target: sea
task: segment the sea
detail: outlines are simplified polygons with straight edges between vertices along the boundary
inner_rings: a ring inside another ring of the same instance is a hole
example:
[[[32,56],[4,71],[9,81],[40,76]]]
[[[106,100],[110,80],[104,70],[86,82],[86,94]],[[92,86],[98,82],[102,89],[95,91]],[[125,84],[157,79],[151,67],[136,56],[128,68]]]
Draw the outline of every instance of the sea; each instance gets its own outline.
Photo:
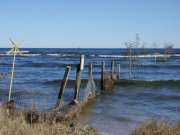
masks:
[[[121,48],[85,48],[18,48],[23,53],[23,57],[17,52],[15,59],[14,75],[12,82],[12,88],[11,99],[17,102],[17,106],[29,109],[32,103],[39,110],[46,111],[54,108],[58,97],[58,95],[64,75],[67,66],[71,66],[67,84],[63,97],[63,105],[62,106],[67,104],[73,100],[75,87],[77,64],[80,64],[80,56],[85,55],[84,64],[84,68],[81,72],[80,99],[84,97],[85,90],[88,80],[89,63],[92,62],[92,77],[100,94],[96,99],[88,104],[82,111],[79,117],[76,121],[81,123],[84,126],[88,125],[93,127],[100,133],[104,135],[126,135],[130,134],[132,130],[139,127],[142,122],[153,118],[167,121],[173,125],[177,123],[180,119],[180,49],[174,48],[171,52],[167,54],[164,49],[133,49],[131,59],[131,71],[130,68],[130,60],[129,49]],[[12,65],[13,67],[14,52],[11,52],[8,56],[6,53],[12,48],[0,48],[0,100],[5,103],[8,99],[11,79]],[[102,62],[105,62],[105,71],[110,74],[112,61],[114,61],[114,79],[117,75],[117,65],[120,64],[120,77],[113,87],[101,92],[101,68]]]

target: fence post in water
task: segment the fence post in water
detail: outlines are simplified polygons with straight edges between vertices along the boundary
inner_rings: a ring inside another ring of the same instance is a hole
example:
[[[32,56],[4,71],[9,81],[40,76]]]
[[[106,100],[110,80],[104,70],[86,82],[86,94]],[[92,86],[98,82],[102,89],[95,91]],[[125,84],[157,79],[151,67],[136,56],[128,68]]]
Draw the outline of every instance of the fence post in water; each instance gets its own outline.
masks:
[[[63,95],[67,82],[69,74],[71,67],[72,66],[67,66],[66,69],[63,80],[61,86],[58,97],[56,104],[55,109],[58,109],[62,100]]]
[[[120,77],[120,64],[118,64],[117,75],[117,79],[121,78]]]
[[[92,75],[92,62],[90,62],[89,65],[89,79]]]
[[[80,64],[78,64],[77,67],[76,79],[75,90],[74,96],[74,100],[78,101],[79,93],[80,86],[81,80],[81,75]]]
[[[114,61],[112,61],[111,64],[111,79],[114,80]]]
[[[105,62],[102,62],[101,73],[101,90],[104,91],[104,76],[105,66]]]

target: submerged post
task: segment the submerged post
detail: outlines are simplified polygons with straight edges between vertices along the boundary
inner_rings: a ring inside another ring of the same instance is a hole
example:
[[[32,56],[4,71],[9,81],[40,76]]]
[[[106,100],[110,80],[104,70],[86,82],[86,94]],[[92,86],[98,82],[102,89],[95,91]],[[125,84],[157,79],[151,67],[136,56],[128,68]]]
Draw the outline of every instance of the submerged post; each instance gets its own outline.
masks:
[[[111,64],[111,79],[114,80],[114,61],[112,61]]]
[[[104,76],[105,66],[105,62],[102,62],[101,73],[101,90],[104,91]]]
[[[92,75],[92,62],[90,62],[89,65],[89,79]]]
[[[80,64],[78,64],[77,67],[76,79],[75,90],[74,96],[74,100],[78,101],[79,93],[80,86],[81,80],[81,75]]]
[[[61,86],[58,97],[57,102],[55,108],[56,109],[58,109],[60,105],[60,104],[62,101],[63,94],[66,86],[69,74],[71,67],[72,66],[67,66],[66,69],[63,80],[61,84]]]
[[[120,77],[120,64],[118,64],[117,75],[117,79],[121,78]]]

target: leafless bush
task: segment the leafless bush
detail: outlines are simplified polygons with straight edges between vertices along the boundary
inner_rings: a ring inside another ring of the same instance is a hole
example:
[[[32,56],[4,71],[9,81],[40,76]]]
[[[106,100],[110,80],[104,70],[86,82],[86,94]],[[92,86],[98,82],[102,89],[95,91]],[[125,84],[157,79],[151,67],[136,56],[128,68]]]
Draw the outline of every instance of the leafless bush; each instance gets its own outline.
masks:
[[[166,55],[171,55],[173,51],[173,47],[174,45],[170,43],[166,43],[164,49],[164,54],[166,58],[168,56]]]

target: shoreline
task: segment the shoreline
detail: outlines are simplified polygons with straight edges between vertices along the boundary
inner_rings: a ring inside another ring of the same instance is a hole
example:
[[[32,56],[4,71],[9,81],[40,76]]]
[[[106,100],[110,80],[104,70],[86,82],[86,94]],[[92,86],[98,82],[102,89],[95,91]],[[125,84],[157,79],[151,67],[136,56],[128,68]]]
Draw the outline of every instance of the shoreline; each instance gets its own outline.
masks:
[[[88,134],[95,135],[99,135],[99,133],[89,126],[83,127],[82,126],[80,123],[74,123],[76,122],[71,123],[71,121],[67,122],[71,124],[69,124],[61,122],[46,122],[30,123],[27,122],[25,117],[24,114],[16,114],[15,116],[11,115],[8,115],[6,111],[7,111],[6,109],[1,107],[0,110],[0,134],[9,135],[13,134],[14,135],[38,135],[48,135],[53,134],[70,135],[74,135],[76,134],[81,135]],[[43,119],[42,121],[44,121]]]
[[[93,127],[89,126],[82,126],[81,124],[74,121],[62,122],[50,123],[46,122],[36,123],[31,124],[27,123],[24,116],[20,114],[20,115],[14,117],[7,115],[5,115],[1,107],[0,112],[0,134],[9,135],[11,134],[16,135],[22,135],[26,134],[27,135],[36,135],[34,134],[43,135],[59,134],[64,135],[83,135],[87,134],[92,135],[101,135]],[[171,124],[167,121],[159,119],[153,119],[153,118],[146,121],[142,122],[139,126],[129,130],[129,135],[158,135],[156,134],[163,135],[176,135],[180,134],[180,120],[177,124],[173,125]]]

